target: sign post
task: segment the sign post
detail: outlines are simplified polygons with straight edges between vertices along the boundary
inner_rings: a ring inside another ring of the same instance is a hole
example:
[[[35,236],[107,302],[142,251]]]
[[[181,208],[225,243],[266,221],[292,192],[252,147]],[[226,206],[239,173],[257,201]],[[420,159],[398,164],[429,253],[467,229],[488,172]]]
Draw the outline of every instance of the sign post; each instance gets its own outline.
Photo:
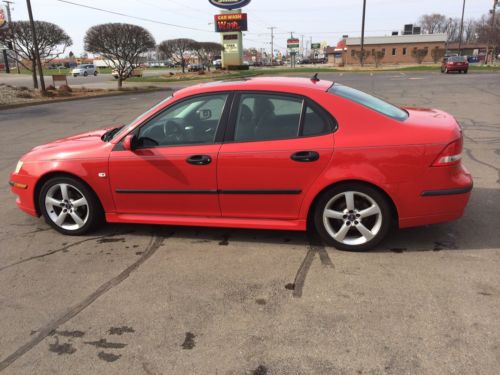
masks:
[[[230,66],[243,66],[243,36],[242,32],[248,30],[247,13],[242,13],[241,8],[249,4],[251,0],[208,0],[211,4],[219,8],[223,9],[220,14],[214,16],[215,27],[215,31],[221,34],[221,41],[224,48],[222,54],[222,67],[226,68]]]
[[[299,50],[300,46],[300,40],[296,38],[291,38],[287,40],[287,48],[289,52],[291,59],[291,68],[295,68],[296,66],[296,56]]]

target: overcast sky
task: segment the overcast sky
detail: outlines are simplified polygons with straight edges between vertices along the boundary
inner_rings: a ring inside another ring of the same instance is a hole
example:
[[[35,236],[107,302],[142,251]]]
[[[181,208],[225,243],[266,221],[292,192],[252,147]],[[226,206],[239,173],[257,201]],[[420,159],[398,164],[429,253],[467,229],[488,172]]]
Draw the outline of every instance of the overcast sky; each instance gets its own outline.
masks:
[[[211,5],[208,0],[70,0],[73,2],[158,21],[201,30],[199,31],[180,28],[129,18],[84,8],[54,0],[31,0],[35,19],[56,23],[70,35],[74,45],[70,48],[77,54],[83,53],[83,38],[87,29],[94,24],[113,22],[124,22],[140,25],[148,29],[159,44],[162,40],[183,37],[191,38],[201,41],[220,41],[219,37],[213,30],[213,16],[219,9]],[[270,49],[270,32],[267,27],[276,26],[275,48],[284,50],[291,30],[297,38],[303,35],[306,41],[312,37],[314,42],[326,41],[331,45],[335,45],[342,35],[360,36],[362,0],[252,0],[249,6],[244,8],[244,12],[248,13],[249,31],[245,33],[244,46]],[[401,30],[404,24],[416,22],[421,14],[441,13],[451,17],[461,17],[462,0],[367,0],[366,35],[389,35],[392,30]],[[466,0],[465,18],[477,18],[488,12],[492,5],[492,0]],[[25,0],[13,0],[12,11],[12,20],[28,20]]]

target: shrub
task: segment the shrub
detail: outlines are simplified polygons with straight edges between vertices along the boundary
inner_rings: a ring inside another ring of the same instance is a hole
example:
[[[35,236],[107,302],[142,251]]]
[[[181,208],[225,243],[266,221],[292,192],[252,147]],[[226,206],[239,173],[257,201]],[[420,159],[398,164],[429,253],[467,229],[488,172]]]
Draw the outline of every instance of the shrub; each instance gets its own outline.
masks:
[[[28,91],[22,91],[16,94],[17,99],[18,98],[27,99],[31,99],[33,98],[32,94]]]
[[[48,85],[50,86],[46,87],[46,90],[49,91],[55,91],[56,89],[56,87],[52,85]]]

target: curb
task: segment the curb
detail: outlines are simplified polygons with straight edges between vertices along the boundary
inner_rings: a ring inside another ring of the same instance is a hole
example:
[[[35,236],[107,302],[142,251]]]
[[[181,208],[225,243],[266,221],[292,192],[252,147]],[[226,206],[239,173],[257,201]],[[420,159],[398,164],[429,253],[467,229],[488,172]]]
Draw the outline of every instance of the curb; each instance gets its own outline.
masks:
[[[138,90],[118,92],[107,93],[100,95],[78,97],[74,97],[55,99],[51,99],[43,101],[31,102],[20,103],[7,105],[0,105],[0,111],[4,110],[21,108],[40,105],[58,103],[73,101],[81,100],[85,100],[110,97],[120,96],[124,95],[141,94],[151,93],[163,91],[175,91],[171,88],[166,88],[158,87],[158,88],[143,90]]]

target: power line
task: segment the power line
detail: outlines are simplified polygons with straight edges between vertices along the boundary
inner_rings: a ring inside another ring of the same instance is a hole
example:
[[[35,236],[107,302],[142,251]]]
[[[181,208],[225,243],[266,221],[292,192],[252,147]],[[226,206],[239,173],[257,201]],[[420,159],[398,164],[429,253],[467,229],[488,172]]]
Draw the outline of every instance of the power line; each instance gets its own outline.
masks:
[[[206,32],[213,33],[213,31],[206,30],[173,24],[160,21],[142,17],[133,16],[123,13],[100,8],[82,4],[66,0],[55,0],[60,2],[65,3],[76,6],[90,9],[103,12],[130,18],[153,23],[160,24],[166,26],[184,29],[196,31]]]

